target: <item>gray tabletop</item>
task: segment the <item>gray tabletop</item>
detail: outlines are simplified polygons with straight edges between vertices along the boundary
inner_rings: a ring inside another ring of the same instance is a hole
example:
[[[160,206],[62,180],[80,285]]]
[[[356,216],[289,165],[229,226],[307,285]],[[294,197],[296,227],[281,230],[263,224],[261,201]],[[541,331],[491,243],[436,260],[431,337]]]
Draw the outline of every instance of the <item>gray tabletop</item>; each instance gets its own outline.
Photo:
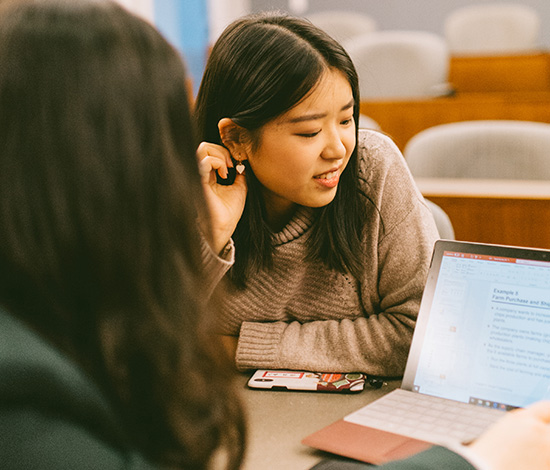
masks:
[[[258,390],[249,389],[246,385],[249,375],[243,375],[238,378],[237,386],[239,387],[247,415],[248,429],[248,445],[243,470],[307,470],[317,463],[326,455],[299,443],[304,437],[336,421],[399,386],[399,381],[389,382],[380,389],[374,389],[367,386],[363,392],[352,394]]]

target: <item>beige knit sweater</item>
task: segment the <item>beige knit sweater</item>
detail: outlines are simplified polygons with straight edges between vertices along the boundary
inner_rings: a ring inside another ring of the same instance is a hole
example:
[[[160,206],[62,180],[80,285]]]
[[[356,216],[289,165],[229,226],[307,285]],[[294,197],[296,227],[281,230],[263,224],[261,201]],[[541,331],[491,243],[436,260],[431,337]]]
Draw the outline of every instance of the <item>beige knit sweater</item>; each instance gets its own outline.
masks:
[[[432,215],[416,187],[400,152],[389,138],[375,131],[361,131],[358,141],[361,173],[368,183],[364,189],[379,209],[383,225],[375,209],[367,209],[366,218],[364,272],[360,279],[329,270],[324,265],[305,261],[305,245],[313,218],[313,208],[300,208],[289,224],[275,237],[274,269],[261,272],[250,279],[246,289],[226,294],[220,321],[220,333],[228,335],[239,335],[236,362],[240,370],[255,368],[298,369],[321,371],[363,371],[373,375],[399,376],[403,373],[434,242],[439,237]],[[232,260],[232,252],[228,249],[225,260],[217,258],[219,273],[227,272]]]

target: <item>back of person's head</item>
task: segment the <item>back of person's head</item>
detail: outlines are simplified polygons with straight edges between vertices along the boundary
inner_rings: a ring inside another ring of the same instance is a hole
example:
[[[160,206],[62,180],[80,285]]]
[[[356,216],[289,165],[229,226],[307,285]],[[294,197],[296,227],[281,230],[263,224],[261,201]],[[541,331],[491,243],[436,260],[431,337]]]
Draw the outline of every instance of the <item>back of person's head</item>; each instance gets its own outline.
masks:
[[[27,323],[76,360],[99,384],[119,410],[132,442],[150,458],[162,464],[202,468],[221,441],[241,438],[237,410],[223,383],[227,378],[205,332],[212,320],[200,296],[202,279],[199,235],[196,226],[197,211],[204,208],[182,62],[178,54],[152,26],[110,1],[76,0],[21,0],[2,4],[0,11],[0,306]],[[231,442],[230,451],[235,462],[240,459],[241,446]]]
[[[264,13],[257,15],[250,15],[237,20],[227,27],[216,42],[211,52],[198,94],[196,111],[200,139],[215,143],[221,143],[217,126],[220,119],[227,117],[251,132],[255,130],[292,108],[311,92],[325,71],[330,67],[342,72],[349,82],[357,105],[359,100],[357,75],[353,64],[341,45],[324,32],[305,19],[274,13]],[[358,105],[356,120],[358,120]]]

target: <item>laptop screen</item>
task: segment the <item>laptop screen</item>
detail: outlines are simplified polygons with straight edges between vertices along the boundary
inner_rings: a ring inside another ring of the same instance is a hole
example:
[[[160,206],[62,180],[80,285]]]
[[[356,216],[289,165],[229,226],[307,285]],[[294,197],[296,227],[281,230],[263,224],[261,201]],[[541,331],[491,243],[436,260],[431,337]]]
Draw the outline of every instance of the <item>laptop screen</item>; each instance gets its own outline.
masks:
[[[489,407],[505,409],[524,406],[543,398],[550,398],[550,251],[449,241],[437,241],[403,382],[403,388],[421,393]]]

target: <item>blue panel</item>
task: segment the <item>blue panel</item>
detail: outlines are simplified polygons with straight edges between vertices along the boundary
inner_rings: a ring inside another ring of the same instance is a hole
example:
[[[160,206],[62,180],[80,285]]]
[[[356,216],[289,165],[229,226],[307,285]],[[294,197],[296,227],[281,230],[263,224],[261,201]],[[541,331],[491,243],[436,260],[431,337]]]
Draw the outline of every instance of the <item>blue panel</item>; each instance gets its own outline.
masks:
[[[206,0],[154,0],[154,16],[156,26],[175,47],[182,52],[193,82],[195,92],[197,92],[204,69],[208,47],[208,22]]]

